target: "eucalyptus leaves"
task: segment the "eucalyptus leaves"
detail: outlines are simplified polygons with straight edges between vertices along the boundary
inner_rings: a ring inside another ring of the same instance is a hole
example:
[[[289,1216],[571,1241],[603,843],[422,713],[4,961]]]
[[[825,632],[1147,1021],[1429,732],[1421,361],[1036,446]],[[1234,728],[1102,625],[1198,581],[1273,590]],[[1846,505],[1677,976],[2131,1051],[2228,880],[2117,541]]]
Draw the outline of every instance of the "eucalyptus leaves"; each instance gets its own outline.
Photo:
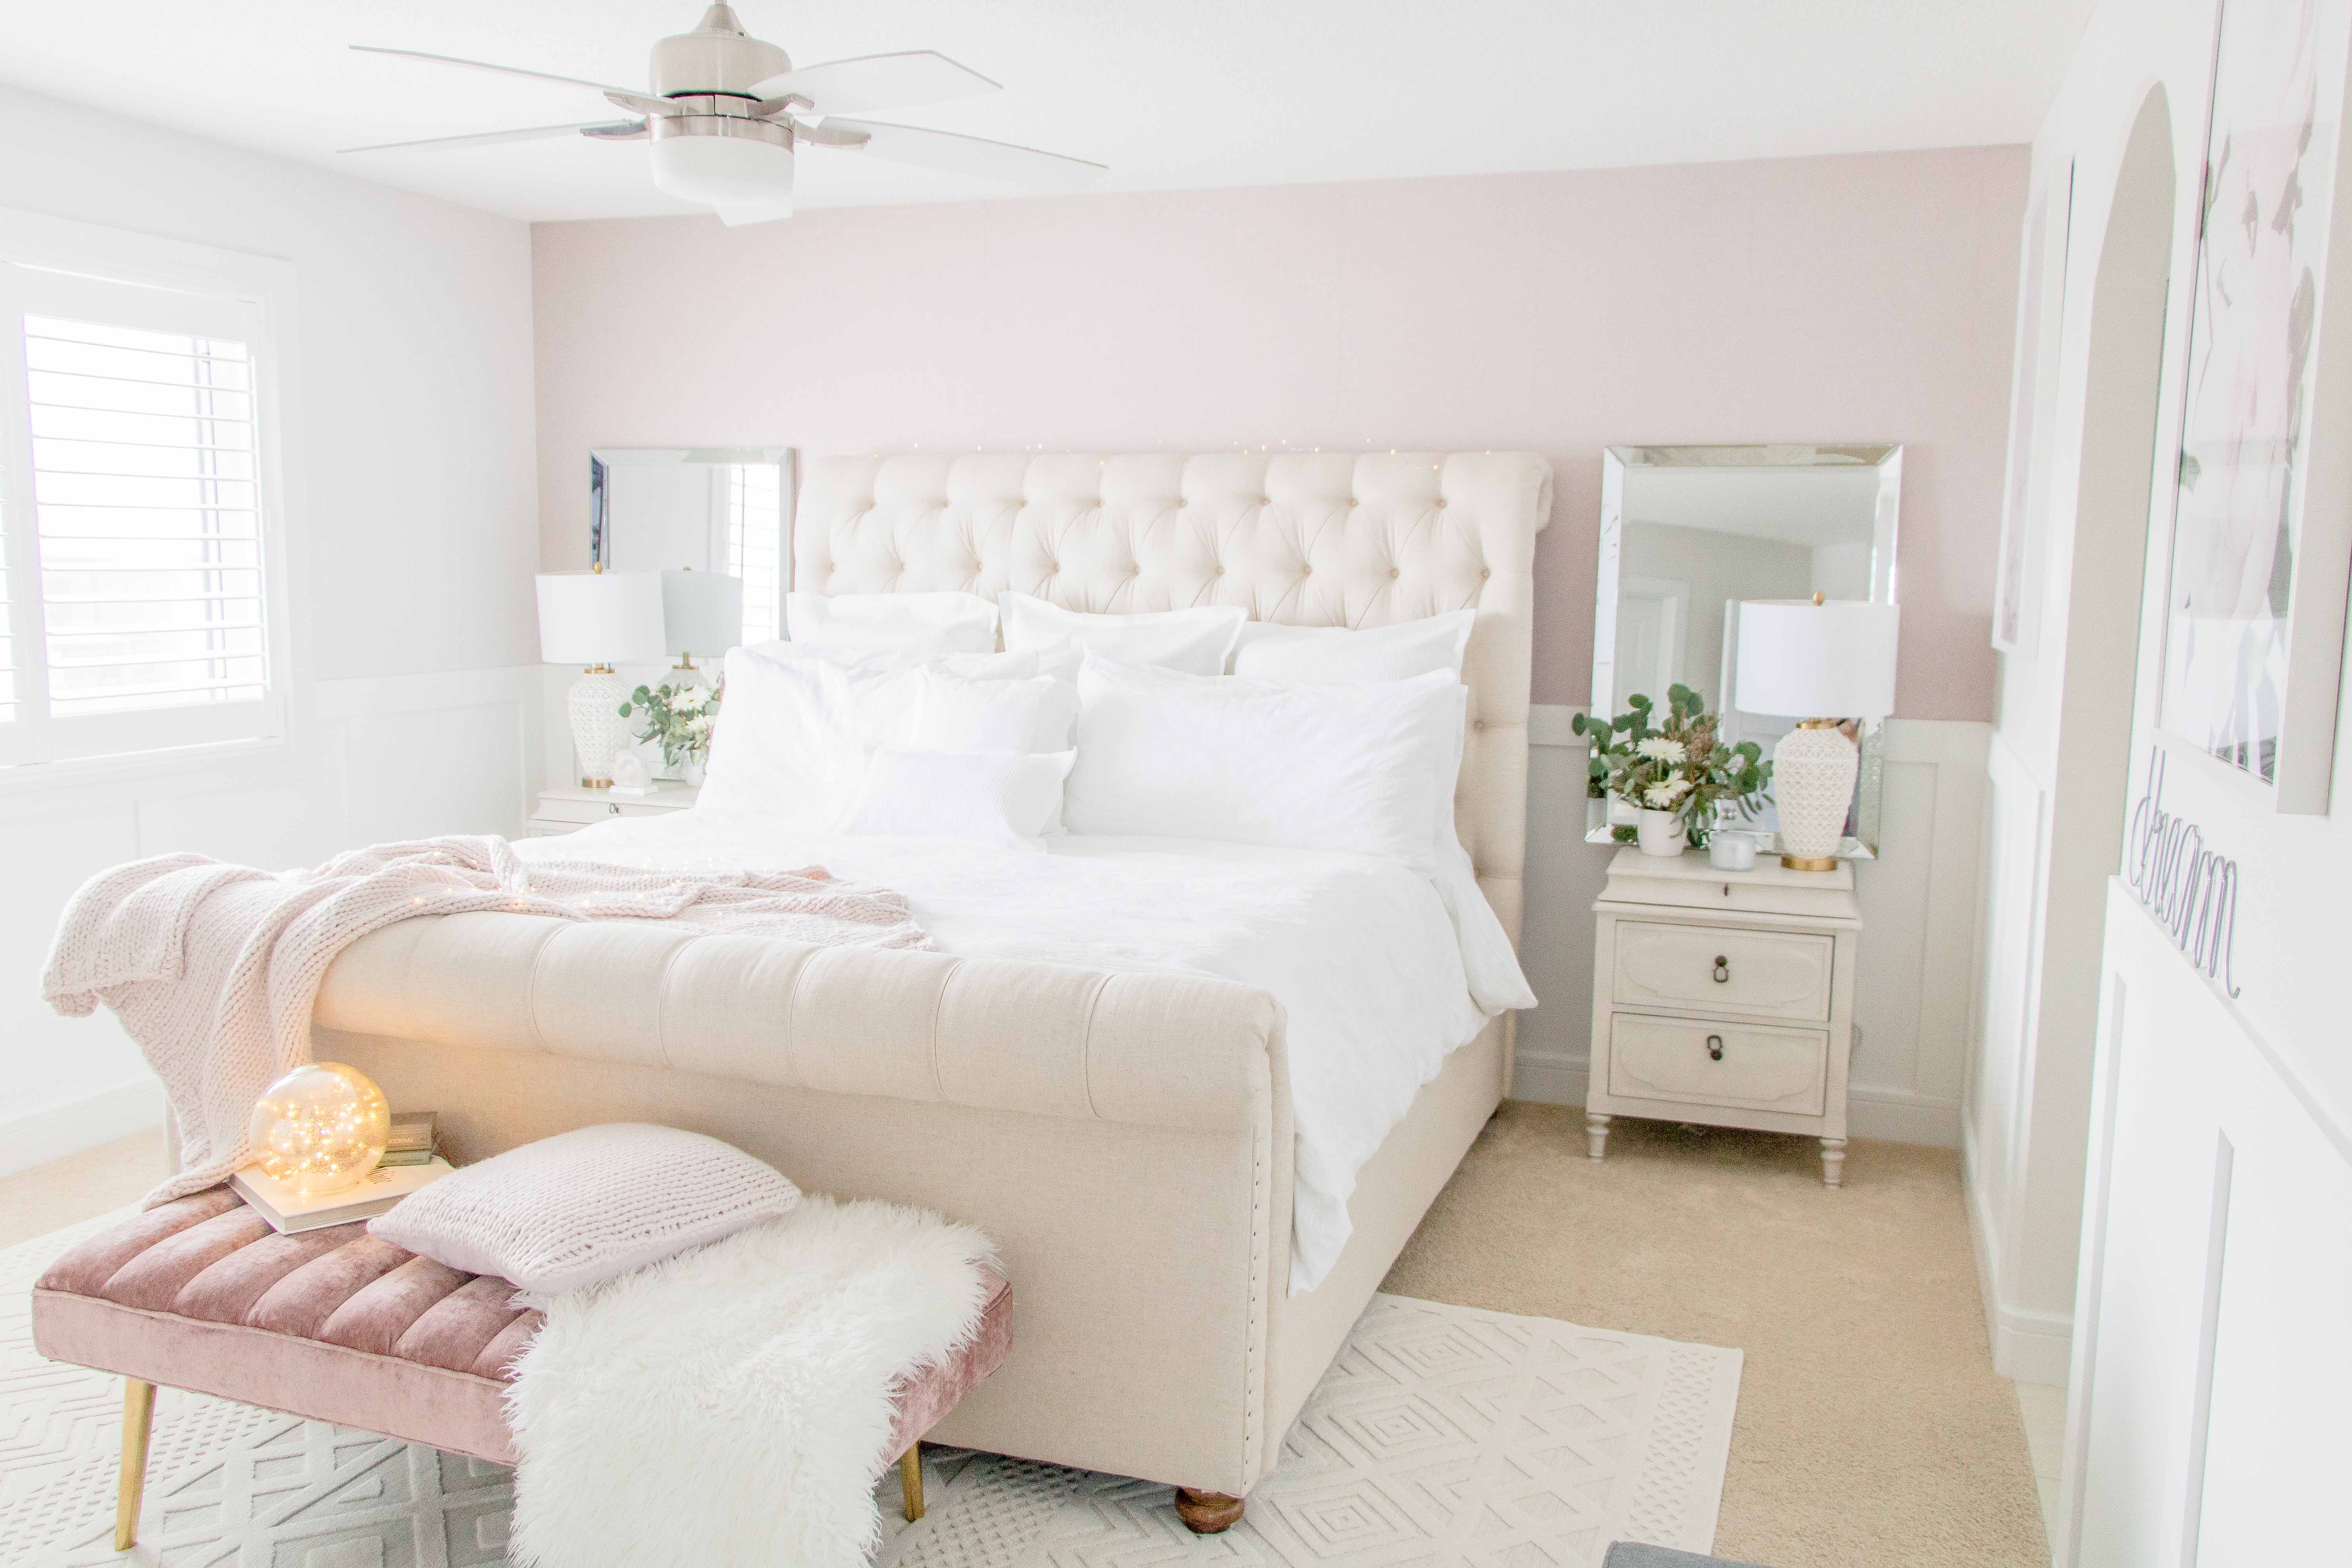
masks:
[[[1727,747],[1718,738],[1719,718],[1706,712],[1703,696],[1678,683],[1669,689],[1667,714],[1654,726],[1654,700],[1638,692],[1627,698],[1629,711],[1607,721],[1576,714],[1571,728],[1590,742],[1588,792],[1595,797],[1613,796],[1638,809],[1673,812],[1684,821],[1693,845],[1704,845],[1714,824],[1728,811],[1750,819],[1768,799],[1772,768],[1754,741]],[[1633,826],[1619,826],[1612,836],[1626,842],[1636,837]]]
[[[617,710],[625,719],[642,710],[645,726],[635,736],[639,742],[659,741],[666,766],[673,767],[707,751],[723,693],[723,677],[716,688],[691,682],[676,686],[667,683],[653,689],[640,684]]]

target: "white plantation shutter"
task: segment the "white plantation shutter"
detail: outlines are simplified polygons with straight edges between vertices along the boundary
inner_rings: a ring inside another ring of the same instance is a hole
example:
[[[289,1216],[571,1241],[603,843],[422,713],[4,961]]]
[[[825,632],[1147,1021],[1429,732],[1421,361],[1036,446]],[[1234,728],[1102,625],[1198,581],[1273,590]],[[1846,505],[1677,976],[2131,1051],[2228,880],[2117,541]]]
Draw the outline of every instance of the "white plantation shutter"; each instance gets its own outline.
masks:
[[[6,706],[0,708],[0,762],[39,762],[217,743],[277,733],[280,706],[272,678],[272,618],[258,362],[263,342],[259,307],[249,301],[14,266],[0,267],[0,352],[5,363],[6,472],[0,489],[0,542],[5,542]]]
[[[720,482],[727,487],[722,512],[728,526],[726,570],[743,583],[743,643],[747,645],[773,640],[782,636],[783,534],[783,481],[782,466],[772,462],[727,464]]]

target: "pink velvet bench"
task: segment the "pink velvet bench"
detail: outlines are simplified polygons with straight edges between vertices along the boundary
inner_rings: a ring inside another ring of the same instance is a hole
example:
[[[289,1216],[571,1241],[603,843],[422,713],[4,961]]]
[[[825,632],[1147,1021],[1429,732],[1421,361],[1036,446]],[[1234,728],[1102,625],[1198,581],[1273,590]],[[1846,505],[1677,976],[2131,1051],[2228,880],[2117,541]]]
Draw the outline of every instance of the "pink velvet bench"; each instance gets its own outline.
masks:
[[[501,1404],[513,1362],[543,1321],[539,1311],[517,1305],[506,1280],[458,1272],[373,1237],[360,1224],[280,1236],[226,1186],[159,1205],[71,1248],[38,1279],[31,1303],[35,1346],[47,1357],[124,1375],[126,1385],[116,1550],[134,1543],[156,1384],[186,1389],[510,1465],[516,1461]],[[900,1384],[893,1438],[880,1461],[898,1460],[907,1518],[922,1517],[920,1438],[1003,1361],[1013,1339],[1010,1285],[997,1278],[975,1339],[940,1364],[919,1369]]]

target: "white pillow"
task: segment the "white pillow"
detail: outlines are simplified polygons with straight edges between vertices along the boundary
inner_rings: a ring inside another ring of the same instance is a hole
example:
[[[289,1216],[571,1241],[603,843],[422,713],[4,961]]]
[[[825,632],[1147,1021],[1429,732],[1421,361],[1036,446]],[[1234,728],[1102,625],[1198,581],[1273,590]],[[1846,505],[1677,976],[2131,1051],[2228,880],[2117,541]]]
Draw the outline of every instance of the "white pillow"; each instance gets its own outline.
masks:
[[[1242,677],[1306,683],[1341,683],[1403,679],[1443,668],[1459,677],[1476,612],[1462,610],[1406,622],[1364,629],[1295,626],[1253,621],[1240,628],[1232,670]]]
[[[502,1278],[528,1291],[551,1295],[595,1285],[793,1211],[803,1197],[795,1184],[766,1163],[712,1137],[641,1122],[591,1126],[527,1144],[462,1168],[415,1192],[368,1223],[371,1233],[454,1269]]]
[[[725,662],[726,691],[713,733],[706,777],[698,804],[718,809],[761,813],[787,819],[796,826],[821,832],[835,819],[859,778],[870,743],[904,743],[912,734],[924,670],[891,668],[883,659],[840,661],[806,653],[782,656],[749,647],[731,650]]]
[[[1068,610],[1033,596],[1009,592],[999,596],[1007,651],[1076,649],[1127,665],[1160,667],[1208,677],[1223,673],[1235,635],[1248,616],[1240,606],[1218,605],[1129,615],[1102,615]]]
[[[1061,809],[1065,782],[1075,761],[1076,752],[954,752],[903,750],[886,746],[874,748],[857,790],[842,815],[835,830],[845,835],[924,837],[1041,848],[1039,839]]]
[[[1066,790],[1065,820],[1074,834],[1159,836],[1355,851],[1394,858],[1422,868],[1437,863],[1437,814],[1449,810],[1460,761],[1467,691],[1444,670],[1402,681],[1352,685],[1297,685],[1131,668],[1089,656],[1079,678],[1078,760]]]
[[[988,654],[997,650],[997,607],[982,595],[955,592],[827,595],[793,591],[786,595],[786,624],[791,642],[847,651],[885,653],[905,659],[924,660],[948,654]]]
[[[961,677],[937,665],[922,668],[911,740],[913,749],[940,752],[1059,752],[1070,749],[1076,708],[1076,688],[1072,681],[1046,676],[972,679]]]

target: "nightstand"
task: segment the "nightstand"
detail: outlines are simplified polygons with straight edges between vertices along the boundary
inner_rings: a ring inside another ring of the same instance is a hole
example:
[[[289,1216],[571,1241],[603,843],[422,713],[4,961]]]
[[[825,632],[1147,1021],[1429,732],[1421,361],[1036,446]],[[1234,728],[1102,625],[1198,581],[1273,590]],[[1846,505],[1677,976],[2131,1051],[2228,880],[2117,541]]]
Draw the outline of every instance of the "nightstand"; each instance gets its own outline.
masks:
[[[610,789],[592,789],[572,785],[549,787],[539,792],[537,809],[525,824],[526,836],[534,837],[568,834],[614,817],[656,816],[692,807],[699,792],[697,786],[664,782],[649,795],[623,795]]]
[[[1602,1159],[1611,1118],[1619,1115],[1809,1135],[1820,1139],[1825,1185],[1839,1186],[1844,1155],[1856,949],[1862,923],[1850,862],[1826,872],[1799,872],[1769,861],[1743,873],[1718,870],[1696,850],[1675,858],[1647,856],[1629,847],[1613,858],[1596,914],[1593,1011],[1587,1121],[1590,1157]]]

